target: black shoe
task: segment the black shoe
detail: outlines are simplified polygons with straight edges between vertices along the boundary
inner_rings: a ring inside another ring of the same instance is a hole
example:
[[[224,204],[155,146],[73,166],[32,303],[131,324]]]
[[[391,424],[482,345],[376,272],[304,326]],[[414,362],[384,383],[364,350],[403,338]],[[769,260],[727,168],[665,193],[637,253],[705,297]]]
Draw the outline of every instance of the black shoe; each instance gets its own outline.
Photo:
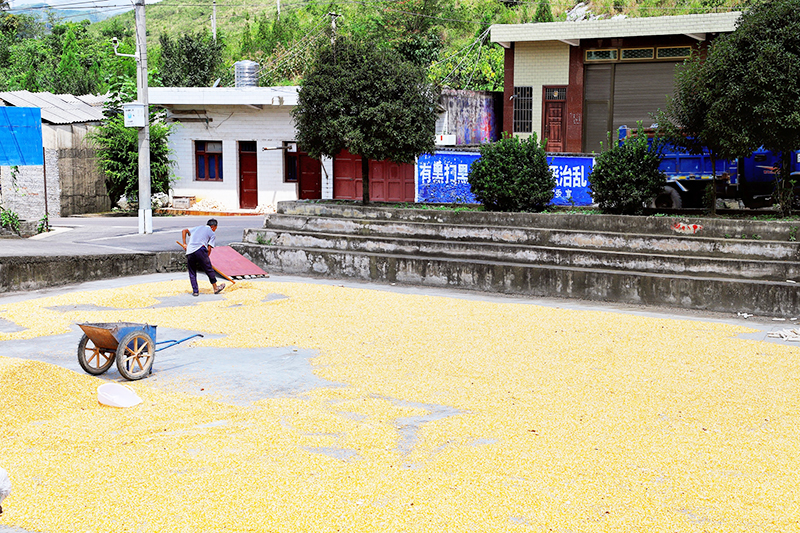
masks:
[[[192,296],[195,297],[199,296],[199,292],[194,292],[193,291]]]

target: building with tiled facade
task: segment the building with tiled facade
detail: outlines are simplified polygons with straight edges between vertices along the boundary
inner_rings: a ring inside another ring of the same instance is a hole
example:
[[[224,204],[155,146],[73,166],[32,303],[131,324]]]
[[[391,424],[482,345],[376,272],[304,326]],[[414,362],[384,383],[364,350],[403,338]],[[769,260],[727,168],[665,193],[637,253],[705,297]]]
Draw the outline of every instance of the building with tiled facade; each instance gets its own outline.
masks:
[[[717,35],[734,31],[740,12],[710,14],[543,23],[493,25],[491,29],[491,40],[505,47],[503,114],[504,131],[526,138],[534,133],[540,138],[548,138],[547,152],[591,153],[599,151],[609,132],[614,132],[622,125],[634,127],[639,120],[649,127],[657,110],[664,107],[673,92],[675,67],[695,50],[703,50]]]

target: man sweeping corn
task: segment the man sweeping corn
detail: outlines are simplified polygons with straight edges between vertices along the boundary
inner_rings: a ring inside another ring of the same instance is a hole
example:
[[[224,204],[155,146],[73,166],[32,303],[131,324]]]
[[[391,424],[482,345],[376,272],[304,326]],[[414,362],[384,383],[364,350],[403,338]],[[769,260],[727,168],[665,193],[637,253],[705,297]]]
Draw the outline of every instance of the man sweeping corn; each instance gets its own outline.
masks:
[[[216,276],[210,260],[210,253],[215,244],[215,233],[218,224],[216,219],[209,219],[206,224],[182,231],[182,241],[186,248],[187,264],[191,286],[193,290],[192,295],[196,297],[199,293],[197,278],[197,270],[204,270],[213,288],[214,294],[220,293],[225,287],[224,282],[218,285]],[[189,243],[186,242],[186,236],[190,236]]]

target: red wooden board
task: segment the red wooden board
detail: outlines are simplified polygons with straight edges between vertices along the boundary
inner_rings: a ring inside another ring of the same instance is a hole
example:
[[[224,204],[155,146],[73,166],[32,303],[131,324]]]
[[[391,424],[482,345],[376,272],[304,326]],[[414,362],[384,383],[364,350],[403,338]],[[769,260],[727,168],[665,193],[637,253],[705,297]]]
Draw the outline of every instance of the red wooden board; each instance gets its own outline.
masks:
[[[221,273],[232,278],[236,277],[249,276],[265,277],[269,274],[249,260],[244,257],[235,250],[229,246],[213,247],[210,257],[213,267]]]

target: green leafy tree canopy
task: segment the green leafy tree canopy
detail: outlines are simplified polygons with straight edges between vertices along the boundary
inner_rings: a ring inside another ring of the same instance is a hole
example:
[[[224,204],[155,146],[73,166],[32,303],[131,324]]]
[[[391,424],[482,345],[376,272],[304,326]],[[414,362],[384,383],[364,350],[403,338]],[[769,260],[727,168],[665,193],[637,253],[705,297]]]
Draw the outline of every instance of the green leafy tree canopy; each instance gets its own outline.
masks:
[[[111,96],[104,111],[108,118],[96,129],[90,132],[87,137],[96,147],[100,169],[104,172],[106,188],[112,203],[116,205],[122,196],[131,201],[138,199],[139,184],[138,169],[138,128],[125,127],[121,106],[123,102],[132,100],[136,93],[135,87],[130,80],[119,78],[112,86]],[[170,160],[171,152],[168,145],[168,138],[172,130],[172,125],[164,123],[162,114],[150,111],[150,145],[151,191],[167,193],[174,178],[173,170],[174,162]]]
[[[221,67],[223,63],[223,53],[225,46],[220,36],[215,40],[208,30],[195,33],[189,33],[173,38],[166,34],[160,36],[161,55],[159,69],[161,80],[164,86],[185,87],[210,87],[221,74]]]
[[[718,122],[719,116],[711,112],[717,100],[724,97],[725,85],[720,78],[723,73],[715,72],[716,63],[706,61],[700,53],[695,52],[684,64],[678,67],[676,74],[674,95],[664,110],[660,111],[657,117],[659,133],[671,144],[691,154],[702,154],[707,151],[712,164],[712,184],[716,179],[716,160],[736,157],[735,151],[729,146],[725,135],[726,125]],[[711,185],[711,213],[716,214],[716,187]]]
[[[722,88],[710,111],[710,121],[718,127],[730,151],[744,157],[761,146],[769,150],[782,153],[780,180],[784,190],[779,202],[785,215],[791,212],[791,151],[800,148],[800,0],[771,0],[755,4],[742,15],[734,32],[720,37],[714,42],[708,56],[709,70],[716,74],[709,80]]]
[[[439,91],[426,82],[425,69],[401,59],[393,50],[380,50],[371,43],[348,38],[338,38],[334,44],[322,47],[304,80],[293,115],[297,127],[299,144],[313,157],[333,157],[345,149],[362,158],[363,203],[369,203],[369,160],[389,160],[400,163],[412,163],[419,154],[433,152]]]

